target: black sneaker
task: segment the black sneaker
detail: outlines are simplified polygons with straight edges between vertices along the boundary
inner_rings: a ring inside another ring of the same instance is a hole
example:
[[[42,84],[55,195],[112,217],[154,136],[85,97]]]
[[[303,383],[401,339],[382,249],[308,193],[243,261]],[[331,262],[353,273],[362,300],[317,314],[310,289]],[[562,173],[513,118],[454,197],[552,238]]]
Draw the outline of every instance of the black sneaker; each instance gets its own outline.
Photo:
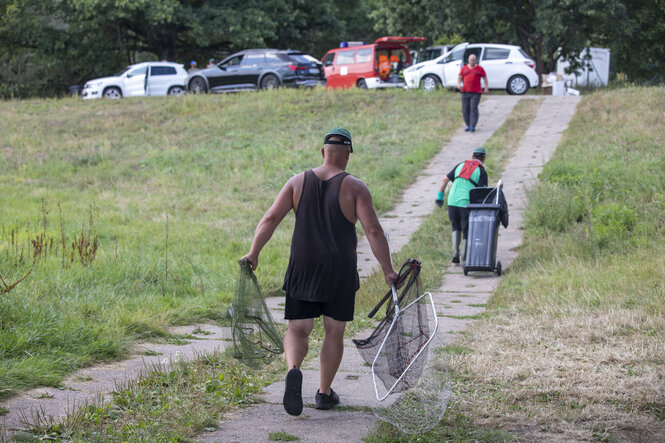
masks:
[[[325,410],[330,409],[334,406],[340,403],[338,394],[334,392],[331,387],[331,393],[328,395],[321,393],[317,390],[316,396],[315,397],[316,409],[320,409]]]
[[[460,262],[460,257],[458,256],[454,256],[452,259],[452,263],[459,264]]]
[[[300,370],[295,367],[287,372],[283,404],[284,408],[288,414],[296,416],[302,414],[303,404],[301,391],[302,385],[302,374]]]

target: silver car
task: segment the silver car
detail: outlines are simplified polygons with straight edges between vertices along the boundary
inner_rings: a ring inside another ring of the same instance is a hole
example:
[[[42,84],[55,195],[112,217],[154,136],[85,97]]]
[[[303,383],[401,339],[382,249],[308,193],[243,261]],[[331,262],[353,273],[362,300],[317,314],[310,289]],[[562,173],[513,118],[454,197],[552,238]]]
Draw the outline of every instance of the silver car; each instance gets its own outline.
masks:
[[[107,98],[117,99],[123,97],[170,95],[179,95],[185,93],[185,82],[188,75],[182,64],[169,62],[144,62],[129,66],[113,76],[94,79],[86,82],[81,95],[84,99]]]
[[[467,63],[469,55],[476,54],[479,65],[486,71],[489,85],[489,89],[505,90],[510,94],[522,95],[526,93],[529,88],[538,86],[539,79],[535,69],[535,61],[531,58],[518,46],[498,44],[474,44],[464,43],[458,45],[446,54],[433,60],[420,63],[408,68],[404,72],[405,83],[407,88],[421,88],[425,90],[432,90],[439,87],[456,88],[459,73],[463,64]]]

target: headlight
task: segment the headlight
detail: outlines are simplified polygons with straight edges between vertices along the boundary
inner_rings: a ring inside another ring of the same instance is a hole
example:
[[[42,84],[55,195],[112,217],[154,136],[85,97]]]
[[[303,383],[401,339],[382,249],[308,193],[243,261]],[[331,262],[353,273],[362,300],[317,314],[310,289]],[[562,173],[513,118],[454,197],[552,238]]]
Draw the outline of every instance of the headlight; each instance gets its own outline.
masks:
[[[421,69],[425,67],[425,65],[421,65],[413,68],[416,70],[416,71]]]
[[[88,82],[84,85],[84,89],[88,89],[88,88],[101,86],[103,82],[102,81],[98,81],[96,82]]]

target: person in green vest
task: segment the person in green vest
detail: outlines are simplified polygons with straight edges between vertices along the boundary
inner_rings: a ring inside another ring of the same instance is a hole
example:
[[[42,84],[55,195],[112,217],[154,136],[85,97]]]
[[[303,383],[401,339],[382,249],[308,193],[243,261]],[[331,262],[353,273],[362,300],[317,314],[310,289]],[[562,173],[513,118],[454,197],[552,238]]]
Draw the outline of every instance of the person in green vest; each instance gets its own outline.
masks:
[[[479,147],[473,150],[472,160],[466,160],[456,165],[444,178],[435,201],[438,207],[442,207],[444,202],[444,193],[448,183],[452,182],[453,184],[448,194],[448,213],[452,228],[452,242],[453,254],[452,263],[460,264],[460,242],[462,247],[462,260],[465,260],[468,229],[468,211],[465,206],[469,204],[469,191],[475,187],[487,187],[488,177],[483,163],[486,156],[485,148]]]

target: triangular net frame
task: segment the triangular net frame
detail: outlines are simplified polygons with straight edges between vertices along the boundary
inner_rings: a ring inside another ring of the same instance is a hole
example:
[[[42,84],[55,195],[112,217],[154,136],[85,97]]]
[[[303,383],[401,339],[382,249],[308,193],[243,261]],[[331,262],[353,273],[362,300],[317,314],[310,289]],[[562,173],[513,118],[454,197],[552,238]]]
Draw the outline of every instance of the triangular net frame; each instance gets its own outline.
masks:
[[[402,267],[396,285],[368,315],[372,318],[384,303],[388,302],[385,316],[367,339],[353,340],[362,357],[372,368],[372,377],[377,402],[371,407],[377,417],[392,424],[406,434],[422,433],[439,423],[445,411],[451,394],[450,381],[443,353],[435,359],[429,359],[430,345],[438,328],[438,320],[432,294],[423,291],[420,279],[421,262],[409,258]]]
[[[239,278],[231,308],[232,314],[232,329],[234,357],[252,367],[256,367],[269,362],[277,355],[283,353],[283,343],[280,335],[276,328],[270,312],[265,302],[264,297],[250,263],[246,260],[241,260]]]

